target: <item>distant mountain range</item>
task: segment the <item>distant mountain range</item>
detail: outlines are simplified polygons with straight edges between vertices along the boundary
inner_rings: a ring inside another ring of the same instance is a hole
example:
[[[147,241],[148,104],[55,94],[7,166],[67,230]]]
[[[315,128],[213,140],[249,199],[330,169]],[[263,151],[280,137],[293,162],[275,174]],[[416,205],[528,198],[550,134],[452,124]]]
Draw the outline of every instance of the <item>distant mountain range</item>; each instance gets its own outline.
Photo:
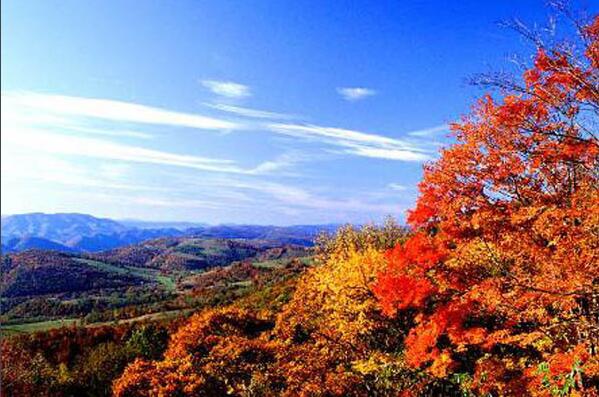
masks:
[[[172,223],[135,221],[131,220],[120,221],[83,214],[71,213],[46,214],[41,213],[26,214],[3,216],[1,220],[1,231],[2,253],[19,252],[31,249],[51,250],[71,253],[84,252],[97,252],[126,246],[161,237],[184,237],[268,240],[286,244],[295,244],[309,246],[313,244],[314,237],[321,231],[333,232],[339,225],[303,225],[283,227],[279,226],[244,225],[225,225],[211,226],[199,223],[177,222]]]

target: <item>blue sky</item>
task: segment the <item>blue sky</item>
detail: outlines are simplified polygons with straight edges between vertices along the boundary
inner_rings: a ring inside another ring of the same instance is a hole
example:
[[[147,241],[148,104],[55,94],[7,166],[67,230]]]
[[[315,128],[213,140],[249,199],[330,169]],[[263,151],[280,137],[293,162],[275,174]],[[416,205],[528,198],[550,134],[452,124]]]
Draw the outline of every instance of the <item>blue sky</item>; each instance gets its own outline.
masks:
[[[45,212],[84,212],[99,216],[153,220],[281,224],[378,221],[388,214],[401,218],[414,202],[423,163],[434,159],[440,146],[447,143],[447,124],[466,112],[480,92],[464,83],[464,79],[478,72],[511,68],[506,58],[513,54],[529,55],[530,51],[515,35],[497,26],[497,22],[516,16],[529,23],[545,23],[548,13],[543,1],[395,1],[391,2],[247,1],[12,1],[2,1],[2,213]]]

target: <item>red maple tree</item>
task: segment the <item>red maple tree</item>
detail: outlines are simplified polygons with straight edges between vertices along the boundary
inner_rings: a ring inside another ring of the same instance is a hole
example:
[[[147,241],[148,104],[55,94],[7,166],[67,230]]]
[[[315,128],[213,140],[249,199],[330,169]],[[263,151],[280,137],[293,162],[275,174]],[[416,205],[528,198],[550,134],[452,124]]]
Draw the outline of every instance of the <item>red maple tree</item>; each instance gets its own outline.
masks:
[[[416,324],[405,340],[406,363],[424,370],[434,377],[467,374],[471,389],[478,392],[508,395],[591,392],[599,374],[599,361],[597,357],[599,297],[599,145],[597,125],[599,118],[599,16],[592,23],[580,30],[584,50],[578,54],[566,46],[547,47],[539,45],[533,66],[523,74],[523,84],[501,83],[503,99],[487,95],[480,100],[471,114],[451,126],[456,142],[442,151],[439,160],[426,166],[416,207],[408,216],[415,233],[404,245],[388,252],[388,266],[379,276],[374,289],[384,313],[393,317],[398,311],[415,310]]]

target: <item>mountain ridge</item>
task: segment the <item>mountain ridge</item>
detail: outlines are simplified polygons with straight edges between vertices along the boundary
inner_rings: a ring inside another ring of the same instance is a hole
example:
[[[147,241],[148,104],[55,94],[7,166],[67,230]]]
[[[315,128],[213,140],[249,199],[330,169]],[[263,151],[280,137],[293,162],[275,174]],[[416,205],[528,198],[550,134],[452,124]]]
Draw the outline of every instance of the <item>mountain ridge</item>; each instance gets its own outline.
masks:
[[[15,215],[3,215],[1,221],[2,253],[19,252],[29,249],[46,249],[64,252],[97,252],[126,246],[161,237],[183,237],[272,240],[284,243],[311,246],[315,237],[321,232],[333,232],[340,226],[335,224],[313,225],[296,225],[288,226],[233,224],[213,225],[191,222],[158,222],[127,220],[119,221],[108,218],[99,218],[88,214],[76,213],[61,213],[51,214],[37,212]]]

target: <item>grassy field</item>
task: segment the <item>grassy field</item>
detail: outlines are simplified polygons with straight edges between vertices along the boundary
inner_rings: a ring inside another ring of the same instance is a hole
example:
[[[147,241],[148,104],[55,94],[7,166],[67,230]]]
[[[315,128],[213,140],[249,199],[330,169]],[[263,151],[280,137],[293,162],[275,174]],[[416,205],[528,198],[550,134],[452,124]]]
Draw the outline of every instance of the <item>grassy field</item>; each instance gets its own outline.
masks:
[[[260,268],[264,268],[269,269],[277,268],[285,265],[289,262],[289,258],[283,258],[281,259],[277,259],[265,261],[257,262],[253,262],[253,266]],[[313,257],[301,257],[297,258],[300,262],[306,265],[313,265]]]
[[[82,263],[95,268],[103,271],[127,275],[136,275],[132,273],[132,272],[125,268],[98,261],[87,259],[78,258],[74,258],[75,261]]]
[[[177,290],[176,289],[176,283],[171,277],[163,275],[156,275],[156,280],[164,286],[166,290],[171,291]]]
[[[176,289],[176,283],[171,277],[161,274],[157,270],[144,268],[139,268],[128,266],[121,267],[98,261],[87,259],[74,259],[80,262],[106,272],[112,272],[126,275],[130,275],[145,279],[151,282],[156,282],[163,285],[166,290],[173,291]]]
[[[75,325],[80,325],[80,319],[61,319],[59,320],[54,320],[38,322],[4,325],[0,326],[0,331],[3,336],[6,335],[10,336],[11,335],[25,333],[30,333],[40,331],[44,331],[49,329],[58,328]]]
[[[75,325],[77,326],[96,327],[106,325],[124,324],[141,321],[160,320],[164,320],[191,313],[194,309],[183,309],[147,314],[132,318],[107,322],[100,322],[88,324],[83,324],[80,319],[65,319],[26,323],[7,325],[0,326],[0,333],[4,336],[9,336],[26,333],[30,333],[71,326]]]

